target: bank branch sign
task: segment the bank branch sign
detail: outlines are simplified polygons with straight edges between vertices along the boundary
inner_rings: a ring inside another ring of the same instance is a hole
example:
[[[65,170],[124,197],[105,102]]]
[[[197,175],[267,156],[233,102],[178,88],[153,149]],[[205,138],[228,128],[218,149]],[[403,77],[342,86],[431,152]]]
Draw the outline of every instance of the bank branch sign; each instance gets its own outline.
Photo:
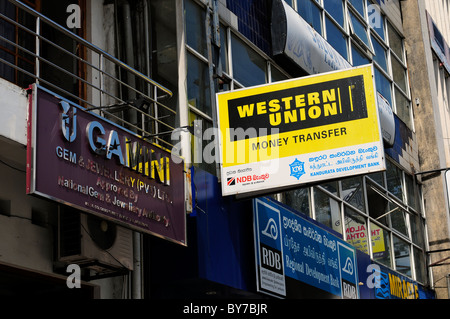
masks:
[[[343,70],[216,94],[219,120],[222,191],[223,195],[228,195],[260,192],[341,177],[385,170],[383,143],[379,122],[374,85],[372,65]]]
[[[258,198],[253,200],[254,212],[255,253],[256,258],[258,290],[275,296],[291,298],[300,297],[295,294],[301,291],[311,297],[307,287],[313,287],[332,295],[347,299],[359,299],[358,277],[355,248],[339,238],[304,218],[285,208],[269,198]]]
[[[27,192],[66,204],[141,232],[152,234],[183,245],[186,245],[186,227],[184,203],[184,165],[182,160],[166,150],[145,141],[133,133],[68,101],[41,87],[33,85],[28,118],[27,179]]]

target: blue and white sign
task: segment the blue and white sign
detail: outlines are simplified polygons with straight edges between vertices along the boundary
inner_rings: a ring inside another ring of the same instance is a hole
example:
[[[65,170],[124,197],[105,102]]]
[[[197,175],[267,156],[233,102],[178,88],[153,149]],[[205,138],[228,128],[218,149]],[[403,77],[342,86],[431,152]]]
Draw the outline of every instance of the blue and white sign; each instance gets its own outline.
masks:
[[[359,298],[357,269],[355,248],[339,238],[291,211],[269,198],[259,198],[254,200],[255,243],[256,259],[258,271],[258,289],[263,292],[267,292],[286,297],[295,298],[295,296],[287,296],[285,291],[289,291],[286,277],[293,278],[289,282],[302,282],[342,298],[350,298],[355,299]]]
[[[286,296],[285,283],[285,278],[283,262],[283,253],[282,236],[280,224],[280,210],[275,207],[264,202],[260,201],[254,208],[254,212],[258,217],[255,221],[256,232],[255,232],[257,244],[256,253],[257,263],[259,266],[258,285],[262,291],[282,296]]]

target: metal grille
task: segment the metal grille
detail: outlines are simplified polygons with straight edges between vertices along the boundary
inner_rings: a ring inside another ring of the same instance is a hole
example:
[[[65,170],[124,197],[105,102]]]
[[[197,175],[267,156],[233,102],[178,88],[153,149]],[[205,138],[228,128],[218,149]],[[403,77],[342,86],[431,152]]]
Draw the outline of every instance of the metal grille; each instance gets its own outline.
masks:
[[[175,129],[167,123],[172,123],[176,112],[162,102],[171,97],[173,93],[165,87],[104,51],[20,1],[10,0],[0,0],[0,76],[10,81],[30,84],[35,82],[76,103],[109,119],[126,128],[167,148],[172,148],[171,144],[157,135],[162,132],[170,132]]]

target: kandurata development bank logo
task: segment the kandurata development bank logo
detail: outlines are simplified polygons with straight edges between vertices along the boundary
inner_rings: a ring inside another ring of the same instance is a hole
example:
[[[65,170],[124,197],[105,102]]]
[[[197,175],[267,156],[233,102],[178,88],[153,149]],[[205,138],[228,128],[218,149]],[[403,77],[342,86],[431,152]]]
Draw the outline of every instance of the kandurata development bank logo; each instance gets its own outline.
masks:
[[[305,174],[304,166],[304,162],[298,161],[300,160],[296,159],[295,160],[293,163],[289,164],[290,168],[290,176],[296,177],[298,180],[304,174]]]

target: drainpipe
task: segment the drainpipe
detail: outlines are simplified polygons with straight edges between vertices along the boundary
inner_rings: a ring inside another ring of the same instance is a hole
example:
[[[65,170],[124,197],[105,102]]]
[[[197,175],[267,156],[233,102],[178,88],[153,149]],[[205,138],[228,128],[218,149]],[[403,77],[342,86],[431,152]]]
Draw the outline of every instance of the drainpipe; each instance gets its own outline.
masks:
[[[134,268],[131,274],[132,276],[131,280],[132,280],[131,284],[132,292],[131,299],[143,299],[142,286],[142,278],[141,274],[142,274],[141,251],[141,234],[135,231],[133,234],[133,264]]]
[[[131,299],[142,299],[142,286],[141,241],[141,233],[134,231],[133,234],[133,270],[131,273]],[[125,60],[128,65],[132,67],[135,65],[132,38],[133,40],[132,31],[132,23],[131,10],[128,1],[124,1],[122,4],[122,12],[123,16],[125,37],[124,41],[125,47]],[[131,123],[137,123],[137,113],[133,110],[129,110],[127,113],[127,120]],[[136,86],[134,75],[129,75],[128,73],[127,78],[128,85],[132,87]],[[136,93],[132,90],[128,90],[128,100],[136,99]]]
[[[450,274],[449,274],[445,277],[447,277],[447,283],[448,295],[448,299],[450,299]]]

